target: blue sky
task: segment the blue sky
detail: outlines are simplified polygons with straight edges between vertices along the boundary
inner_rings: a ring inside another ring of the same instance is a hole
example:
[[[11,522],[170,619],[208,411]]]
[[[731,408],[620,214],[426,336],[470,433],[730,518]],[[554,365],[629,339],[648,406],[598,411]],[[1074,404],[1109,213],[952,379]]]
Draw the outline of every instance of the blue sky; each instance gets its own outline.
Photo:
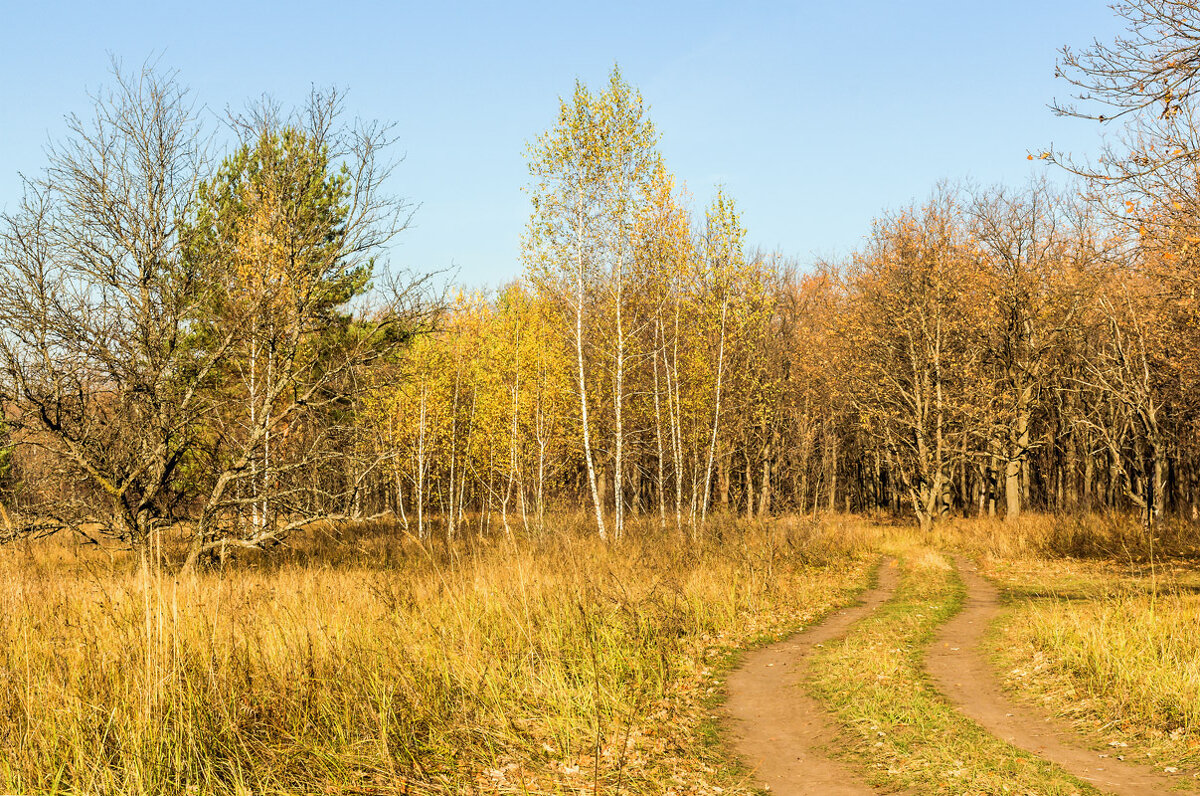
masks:
[[[689,187],[700,210],[720,183],[741,205],[751,242],[810,261],[816,256],[837,256],[854,249],[878,213],[924,197],[940,178],[1022,182],[1040,165],[1027,162],[1025,152],[1050,144],[1079,154],[1096,150],[1100,131],[1091,123],[1054,117],[1045,105],[1068,88],[1052,78],[1057,48],[1115,36],[1118,24],[1104,0],[976,2],[636,2],[455,3],[175,2],[36,3],[0,0],[4,21],[0,58],[0,205],[11,209],[19,197],[18,172],[37,173],[47,139],[62,136],[64,113],[88,109],[87,92],[106,84],[110,52],[132,67],[157,54],[214,114],[267,93],[288,104],[301,100],[312,84],[347,88],[353,114],[394,121],[406,159],[396,173],[394,190],[420,205],[413,224],[392,251],[394,263],[421,271],[457,267],[460,283],[493,286],[520,273],[518,242],[527,214],[525,145],[554,122],[558,97],[569,94],[576,78],[599,86],[615,62],[648,101],[669,166]]]

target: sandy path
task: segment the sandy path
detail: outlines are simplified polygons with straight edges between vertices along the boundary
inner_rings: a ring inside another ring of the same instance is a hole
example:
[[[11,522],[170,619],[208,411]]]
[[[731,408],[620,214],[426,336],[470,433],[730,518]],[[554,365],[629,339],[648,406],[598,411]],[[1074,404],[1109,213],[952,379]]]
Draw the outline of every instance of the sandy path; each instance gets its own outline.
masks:
[[[1082,739],[1065,724],[1039,711],[1014,702],[1003,693],[999,679],[980,649],[983,633],[1000,609],[998,590],[978,574],[974,566],[960,559],[957,567],[968,592],[964,609],[940,629],[927,657],[927,668],[941,692],[964,714],[1001,739],[1055,763],[1079,778],[1108,793],[1133,796],[1156,794],[1200,793],[1196,790],[1180,791],[1171,788],[1181,781],[1141,765],[1116,760],[1115,755],[1101,758],[1100,753],[1086,748]]]
[[[784,796],[872,796],[876,792],[838,761],[831,759],[824,751],[836,738],[832,723],[819,703],[804,692],[800,684],[806,654],[815,646],[840,637],[855,622],[869,614],[888,599],[899,581],[896,562],[888,559],[879,569],[877,586],[860,597],[859,604],[837,612],[824,621],[781,642],[748,654],[728,678],[728,698],[725,707],[735,752],[755,770],[755,781]]]

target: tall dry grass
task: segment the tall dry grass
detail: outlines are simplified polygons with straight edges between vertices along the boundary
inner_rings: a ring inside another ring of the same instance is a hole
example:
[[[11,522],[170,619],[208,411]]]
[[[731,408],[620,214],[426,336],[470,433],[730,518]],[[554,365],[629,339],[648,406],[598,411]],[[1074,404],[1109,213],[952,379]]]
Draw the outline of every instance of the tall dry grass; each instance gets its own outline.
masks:
[[[1017,612],[1008,622],[1009,633],[1029,647],[1027,664],[1010,669],[1010,676],[1025,678],[1055,674],[1066,680],[1061,684],[1074,699],[1102,700],[1104,709],[1118,724],[1141,727],[1200,739],[1200,615],[1200,599],[1195,594],[1168,593],[1156,595],[1126,593],[1099,600],[1057,600]]]
[[[998,518],[981,518],[952,519],[936,525],[927,540],[935,545],[999,559],[1061,559],[1104,560],[1140,564],[1157,559],[1200,556],[1200,537],[1194,524],[1181,518],[1171,517],[1159,522],[1152,536],[1148,534],[1138,517],[1125,512],[1104,511],[1091,513],[1040,514],[1030,512],[1011,522]]]
[[[992,636],[992,649],[1008,685],[1017,693],[1075,721],[1099,743],[1112,745],[1111,753],[1148,757],[1164,766],[1191,769],[1200,768],[1200,638],[1195,631],[1200,618],[1200,569],[1186,559],[1163,557],[1151,561],[1055,559],[988,559],[987,572],[1005,587],[1011,604]]]
[[[1191,523],[1169,519],[1150,537],[1137,518],[1117,513],[1073,516],[1031,516],[1014,523],[980,521],[958,523],[942,529],[944,543],[978,556],[988,574],[1004,588],[1009,607],[992,635],[992,649],[1008,686],[1016,693],[1077,722],[1098,744],[1109,745],[1109,752],[1154,761],[1166,768],[1195,769],[1200,766],[1200,638],[1195,631],[1200,618],[1200,571],[1194,563],[1200,537]]]
[[[584,532],[549,533],[533,539],[481,538],[455,545],[421,545],[386,527],[347,530],[336,540],[316,534],[280,556],[233,562],[222,570],[179,579],[129,555],[106,556],[63,540],[0,551],[0,791],[51,793],[366,793],[561,792],[572,789],[659,793],[737,784],[703,742],[710,723],[705,705],[720,686],[720,666],[731,650],[811,621],[861,587],[870,564],[865,531],[848,525],[780,521],[764,526],[725,521],[696,546],[650,527],[635,527],[621,544],[603,545]]]

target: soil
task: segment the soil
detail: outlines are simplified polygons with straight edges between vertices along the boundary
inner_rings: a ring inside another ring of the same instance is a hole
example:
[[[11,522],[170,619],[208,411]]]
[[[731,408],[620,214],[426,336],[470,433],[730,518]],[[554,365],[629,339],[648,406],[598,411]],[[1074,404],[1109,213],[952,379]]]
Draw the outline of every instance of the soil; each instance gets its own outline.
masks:
[[[834,613],[822,622],[780,642],[747,654],[727,679],[728,697],[725,709],[735,752],[753,770],[755,783],[783,796],[872,796],[876,793],[857,774],[829,755],[828,750],[838,742],[834,726],[819,702],[807,695],[801,686],[807,656],[815,647],[841,637],[853,623],[863,618],[888,600],[899,581],[896,561],[889,560],[880,565],[877,586],[861,596],[859,604]]]
[[[927,669],[939,689],[959,711],[1004,741],[1053,762],[1080,779],[1107,793],[1134,796],[1157,794],[1200,793],[1196,790],[1180,791],[1183,781],[1139,764],[1117,759],[1118,749],[1100,752],[1087,748],[1085,741],[1065,723],[1042,711],[1014,701],[1003,692],[1000,680],[981,648],[985,630],[1001,609],[998,590],[978,574],[974,566],[960,559],[956,564],[966,589],[966,600],[962,611],[940,629],[927,657]]]

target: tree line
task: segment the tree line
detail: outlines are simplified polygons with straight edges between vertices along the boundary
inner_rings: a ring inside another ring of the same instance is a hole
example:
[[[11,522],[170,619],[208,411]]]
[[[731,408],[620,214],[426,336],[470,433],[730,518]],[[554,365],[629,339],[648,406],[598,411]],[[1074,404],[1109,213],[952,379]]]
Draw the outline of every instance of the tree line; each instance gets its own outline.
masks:
[[[924,202],[880,216],[855,254],[809,265],[751,247],[736,201],[722,190],[700,213],[664,162],[646,102],[616,69],[598,91],[578,82],[552,126],[528,146],[530,217],[522,241],[523,275],[494,292],[437,294],[428,276],[390,273],[386,247],[407,225],[411,206],[389,192],[391,129],[376,122],[342,122],[338,95],[318,92],[294,114],[267,103],[228,118],[234,141],[218,158],[185,89],[153,70],[121,76],[86,120],[70,116],[68,140],[49,149],[49,165],[0,222],[0,378],[5,446],[0,454],[0,520],[9,538],[67,530],[147,546],[171,528],[183,533],[188,566],[238,547],[269,547],[310,524],[387,516],[418,537],[541,530],[558,511],[586,509],[601,537],[619,539],[634,516],[681,534],[702,535],[714,514],[844,511],[910,515],[924,528],[947,516],[1019,516],[1026,511],[1134,511],[1149,526],[1170,514],[1195,519],[1200,512],[1197,284],[1200,213],[1191,89],[1200,42],[1189,22],[1200,18],[1190,4],[1137,0],[1118,7],[1142,38],[1064,54],[1059,66],[1089,106],[1057,106],[1060,113],[1125,124],[1124,139],[1090,164],[1051,150],[1029,155],[1078,175],[1066,188],[1038,178],[1019,188],[939,185]]]
[[[407,498],[419,534],[432,504],[449,535],[472,518],[485,528],[496,514],[504,528],[541,526],[547,502],[589,507],[600,536],[621,536],[626,516],[648,515],[679,532],[699,533],[712,510],[758,516],[777,512],[880,511],[914,516],[923,528],[945,516],[1020,516],[1023,511],[1128,510],[1150,525],[1169,513],[1195,519],[1200,511],[1196,402],[1197,185],[1191,122],[1180,123],[1179,93],[1146,101],[1155,118],[1129,128],[1133,140],[1122,162],[1111,148],[1096,166],[1080,166],[1046,151],[1081,177],[1064,188],[1039,177],[1018,188],[939,185],[927,201],[880,217],[857,253],[802,269],[781,254],[749,250],[737,204],[721,191],[698,219],[663,163],[642,99],[615,71],[600,93],[581,85],[560,105],[559,122],[529,149],[532,210],[525,238],[525,274],[493,296],[463,295],[444,313],[440,332],[419,341],[398,366],[406,370],[381,417],[378,448],[394,454],[393,510]],[[1065,51],[1064,64],[1079,67],[1081,57]]]
[[[1192,518],[1200,505],[1196,460],[1194,243],[1176,222],[1148,228],[1146,220],[1187,200],[1176,194],[1135,202],[1126,186],[1100,197],[1035,178],[1022,188],[938,186],[927,202],[881,217],[853,256],[803,269],[782,255],[749,250],[736,204],[721,191],[699,219],[663,164],[642,99],[615,72],[601,93],[580,85],[560,109],[559,124],[530,147],[532,211],[525,240],[525,275],[493,295],[463,294],[440,316],[439,332],[419,339],[398,361],[400,388],[379,399],[373,444],[394,475],[375,498],[423,535],[432,510],[445,534],[469,526],[540,527],[548,504],[589,507],[600,535],[620,537],[627,516],[648,515],[681,533],[699,533],[713,510],[757,516],[780,512],[877,511],[913,515],[924,528],[944,516],[1020,516],[1023,511],[1133,510],[1149,524],[1170,512]]]
[[[681,533],[699,533],[714,510],[756,517],[781,512],[853,511],[910,514],[924,526],[946,516],[1018,516],[1025,510],[1135,509],[1153,519],[1169,511],[1192,516],[1198,501],[1192,378],[1184,352],[1195,349],[1192,295],[1167,292],[1145,243],[1124,238],[1081,200],[1036,181],[1021,190],[939,188],[928,202],[879,219],[862,250],[845,261],[801,269],[780,255],[745,250],[736,207],[720,194],[696,225],[665,183],[648,185],[629,257],[562,257],[534,242],[527,274],[492,296],[461,293],[440,318],[439,332],[419,338],[396,364],[402,373],[376,407],[373,447],[392,456],[393,479],[376,498],[425,534],[431,507],[445,529],[495,521],[506,529],[540,527],[548,502],[590,508],[599,534],[621,535],[624,516],[645,515]]]

